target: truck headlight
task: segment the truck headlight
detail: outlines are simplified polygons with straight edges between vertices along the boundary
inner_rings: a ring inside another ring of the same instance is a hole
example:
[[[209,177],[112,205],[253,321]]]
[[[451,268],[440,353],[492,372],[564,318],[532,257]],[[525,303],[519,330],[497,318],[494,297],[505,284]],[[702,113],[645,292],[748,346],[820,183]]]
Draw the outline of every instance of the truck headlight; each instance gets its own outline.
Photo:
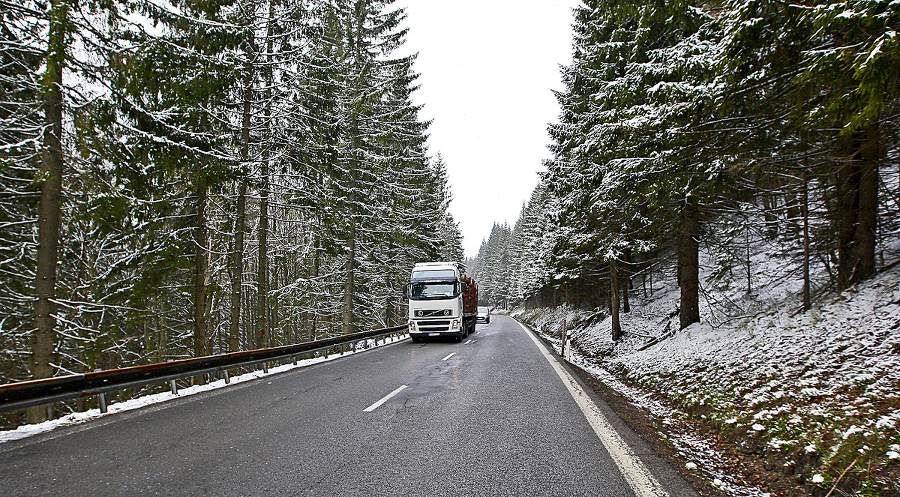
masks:
[[[451,322],[451,329],[459,329],[460,327],[460,320],[458,319],[456,319]]]

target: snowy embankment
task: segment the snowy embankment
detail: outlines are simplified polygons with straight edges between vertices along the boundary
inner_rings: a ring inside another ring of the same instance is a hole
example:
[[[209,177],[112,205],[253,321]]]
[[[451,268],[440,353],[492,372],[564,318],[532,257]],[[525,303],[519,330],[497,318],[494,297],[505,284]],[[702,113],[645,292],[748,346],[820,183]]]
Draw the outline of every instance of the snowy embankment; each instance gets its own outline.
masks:
[[[559,332],[564,322],[572,331],[572,360],[666,424],[666,434],[688,469],[699,473],[728,495],[826,495],[834,487],[864,495],[900,495],[900,266],[883,272],[874,279],[841,294],[822,294],[810,312],[800,312],[800,282],[786,274],[789,264],[760,250],[754,262],[759,281],[754,277],[752,292],[726,285],[703,289],[702,322],[678,332],[678,315],[670,317],[678,305],[679,294],[674,280],[658,282],[651,295],[632,295],[632,312],[621,317],[626,336],[618,345],[611,342],[610,319],[605,315],[565,308],[522,311],[515,313],[559,346]],[[660,342],[645,348],[651,337],[666,336]]]

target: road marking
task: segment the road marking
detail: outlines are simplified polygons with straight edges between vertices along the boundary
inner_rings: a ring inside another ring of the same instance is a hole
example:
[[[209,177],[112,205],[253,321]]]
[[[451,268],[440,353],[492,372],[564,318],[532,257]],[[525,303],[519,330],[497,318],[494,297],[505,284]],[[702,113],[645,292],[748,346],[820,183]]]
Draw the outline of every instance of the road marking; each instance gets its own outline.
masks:
[[[441,361],[445,361],[452,357],[454,354],[455,356],[455,352],[449,354],[445,357],[441,359]]]
[[[365,409],[364,408],[364,412],[371,412],[378,408],[393,397],[402,391],[407,388],[407,385],[401,385],[401,386],[381,399]]]
[[[470,341],[469,339],[466,343],[465,341],[465,344],[469,344],[473,342],[473,340],[470,339]]]
[[[609,453],[629,485],[638,497],[668,497],[669,495],[662,487],[638,457],[611,426],[606,417],[599,409],[571,375],[565,370],[549,352],[541,341],[526,327],[522,323],[518,323],[533,341],[561,379],[585,416],[596,434]]]

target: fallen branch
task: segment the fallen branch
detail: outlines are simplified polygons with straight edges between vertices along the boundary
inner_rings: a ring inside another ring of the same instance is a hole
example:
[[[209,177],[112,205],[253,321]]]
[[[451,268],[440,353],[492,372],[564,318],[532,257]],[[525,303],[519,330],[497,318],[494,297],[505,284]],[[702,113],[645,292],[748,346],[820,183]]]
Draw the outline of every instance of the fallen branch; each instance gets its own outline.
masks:
[[[639,348],[638,347],[638,351],[642,351],[666,339],[675,334],[675,331],[670,331],[671,323],[672,321],[668,322],[666,327],[662,334]]]
[[[844,471],[835,482],[831,489],[825,497],[830,497],[836,489],[840,482],[850,469],[857,464],[858,460],[857,458]]]

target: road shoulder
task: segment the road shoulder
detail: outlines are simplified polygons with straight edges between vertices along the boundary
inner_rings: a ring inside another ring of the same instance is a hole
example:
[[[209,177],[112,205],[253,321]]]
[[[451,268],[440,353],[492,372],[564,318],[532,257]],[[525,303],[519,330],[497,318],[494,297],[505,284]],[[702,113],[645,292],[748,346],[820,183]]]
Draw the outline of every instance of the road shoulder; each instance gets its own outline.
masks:
[[[534,336],[539,338],[554,360],[574,378],[626,443],[640,459],[656,479],[663,483],[670,495],[681,497],[699,496],[710,497],[721,497],[725,495],[708,483],[686,469],[683,462],[679,460],[673,447],[665,439],[666,430],[650,413],[631,403],[623,396],[583,369],[564,360],[550,342],[541,335],[528,328]]]

